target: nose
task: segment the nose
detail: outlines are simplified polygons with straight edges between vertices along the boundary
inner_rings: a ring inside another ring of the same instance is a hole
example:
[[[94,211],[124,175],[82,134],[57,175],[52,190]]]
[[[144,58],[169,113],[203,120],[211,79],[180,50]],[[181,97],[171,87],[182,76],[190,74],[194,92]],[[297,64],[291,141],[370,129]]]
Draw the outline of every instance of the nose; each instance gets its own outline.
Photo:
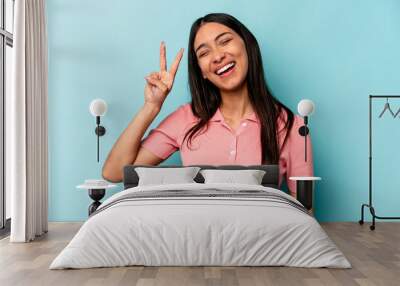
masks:
[[[216,49],[213,54],[213,61],[214,63],[218,63],[222,61],[224,59],[225,55],[224,51],[219,49]]]

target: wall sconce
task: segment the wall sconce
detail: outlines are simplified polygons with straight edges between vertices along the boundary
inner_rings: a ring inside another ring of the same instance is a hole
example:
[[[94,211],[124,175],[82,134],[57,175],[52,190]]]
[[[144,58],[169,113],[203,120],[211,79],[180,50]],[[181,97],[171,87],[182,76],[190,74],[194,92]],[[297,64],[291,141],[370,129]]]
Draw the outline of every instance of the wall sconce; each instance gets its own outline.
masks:
[[[315,106],[312,100],[304,99],[298,103],[298,112],[304,119],[304,125],[299,128],[299,134],[305,138],[305,161],[307,161],[307,136],[309,133],[309,128],[307,127],[308,121],[308,116],[312,114],[314,112]]]
[[[105,101],[101,99],[94,99],[90,104],[90,105],[89,109],[91,114],[95,117],[96,117],[96,122],[97,126],[95,130],[95,134],[97,135],[97,162],[99,162],[99,137],[104,135],[106,131],[104,127],[100,125],[100,117],[105,115],[105,114],[107,110],[107,105]]]

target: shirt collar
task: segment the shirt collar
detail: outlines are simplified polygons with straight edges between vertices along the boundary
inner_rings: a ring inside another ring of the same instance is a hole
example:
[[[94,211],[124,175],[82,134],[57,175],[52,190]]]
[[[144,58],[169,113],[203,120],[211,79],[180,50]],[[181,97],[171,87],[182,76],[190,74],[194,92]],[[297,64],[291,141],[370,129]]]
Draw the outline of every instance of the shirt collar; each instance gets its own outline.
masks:
[[[224,118],[221,112],[219,106],[217,110],[215,113],[210,119],[209,121],[224,121]],[[252,121],[260,123],[258,122],[260,122],[254,111],[253,112],[245,116],[243,119],[251,120]]]

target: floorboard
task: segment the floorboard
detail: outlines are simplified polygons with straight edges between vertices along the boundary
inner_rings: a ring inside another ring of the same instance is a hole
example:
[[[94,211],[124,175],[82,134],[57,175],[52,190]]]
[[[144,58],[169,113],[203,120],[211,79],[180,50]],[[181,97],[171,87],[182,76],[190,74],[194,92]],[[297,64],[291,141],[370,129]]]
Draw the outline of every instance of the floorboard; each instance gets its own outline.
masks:
[[[281,267],[130,267],[105,268],[76,270],[48,270],[49,265],[52,261],[68,243],[83,223],[49,223],[49,232],[31,243],[9,243],[9,238],[0,239],[0,285],[5,286],[30,285],[28,286],[43,285],[71,286],[78,285],[97,285],[175,286],[186,285],[210,286],[217,285],[240,286],[287,285],[300,285],[311,286],[324,285],[369,286],[373,285],[382,286],[400,285],[400,223],[392,222],[379,222],[375,231],[370,231],[368,224],[361,226],[356,223],[325,223],[321,225],[330,237],[343,252],[352,264],[353,269],[316,269]]]

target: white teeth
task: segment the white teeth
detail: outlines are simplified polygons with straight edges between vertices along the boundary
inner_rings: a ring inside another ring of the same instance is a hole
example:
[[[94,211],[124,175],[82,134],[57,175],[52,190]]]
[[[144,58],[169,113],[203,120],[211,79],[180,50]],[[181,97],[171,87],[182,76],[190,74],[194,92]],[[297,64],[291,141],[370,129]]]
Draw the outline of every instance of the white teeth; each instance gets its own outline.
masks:
[[[219,75],[234,65],[234,62],[232,62],[228,64],[221,68],[222,69],[217,70],[216,74],[217,73]]]

